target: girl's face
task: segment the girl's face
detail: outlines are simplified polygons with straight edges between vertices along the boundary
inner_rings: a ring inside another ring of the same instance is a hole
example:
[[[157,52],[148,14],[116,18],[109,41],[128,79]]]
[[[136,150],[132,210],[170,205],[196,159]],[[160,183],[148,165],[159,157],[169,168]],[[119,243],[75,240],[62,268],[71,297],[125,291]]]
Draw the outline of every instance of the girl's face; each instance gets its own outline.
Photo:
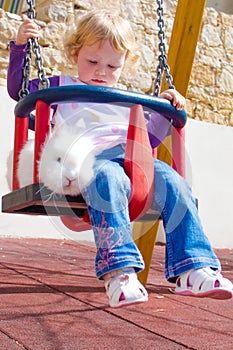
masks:
[[[115,85],[119,79],[125,62],[126,52],[120,52],[115,50],[110,44],[109,40],[106,40],[100,48],[100,42],[96,42],[96,43],[90,46],[84,45],[80,50],[77,58],[78,72],[78,76],[80,80],[88,85],[94,85],[111,87]]]

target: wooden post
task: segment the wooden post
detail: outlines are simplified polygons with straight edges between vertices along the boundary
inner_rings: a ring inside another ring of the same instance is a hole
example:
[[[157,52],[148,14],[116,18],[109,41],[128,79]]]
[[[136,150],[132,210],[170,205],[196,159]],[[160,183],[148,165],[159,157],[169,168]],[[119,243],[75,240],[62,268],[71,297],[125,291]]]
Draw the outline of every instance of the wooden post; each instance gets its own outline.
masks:
[[[196,49],[202,21],[206,0],[179,0],[174,21],[171,39],[170,41],[168,55],[168,63],[170,67],[170,71],[173,77],[173,82],[177,90],[184,96],[186,96]],[[158,229],[158,225],[157,221],[151,229],[143,235],[136,241],[139,247],[145,262],[146,266],[145,270],[140,273],[139,278],[141,282],[145,285],[147,281],[149,266],[153,252],[153,248]],[[170,152],[163,146],[158,148],[158,158],[170,164],[171,164]],[[135,222],[133,226],[133,237],[138,236],[138,230],[143,230],[143,224]],[[163,82],[161,89],[161,91],[167,88]],[[182,142],[184,142],[184,130],[182,130]],[[180,162],[184,165],[184,159]],[[148,251],[148,246],[151,249]]]

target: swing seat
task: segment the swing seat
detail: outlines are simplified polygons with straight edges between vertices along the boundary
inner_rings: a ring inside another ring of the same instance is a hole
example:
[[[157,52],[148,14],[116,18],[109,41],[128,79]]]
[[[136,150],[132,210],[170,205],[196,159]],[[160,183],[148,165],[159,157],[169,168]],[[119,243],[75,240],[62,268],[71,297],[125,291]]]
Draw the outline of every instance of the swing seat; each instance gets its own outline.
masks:
[[[116,104],[131,108],[127,143],[126,147],[125,168],[131,180],[132,186],[132,194],[129,205],[131,221],[143,216],[149,208],[152,200],[152,195],[150,190],[153,186],[153,165],[152,152],[148,139],[142,106],[146,110],[159,112],[162,116],[170,121],[178,136],[173,145],[176,150],[175,155],[177,159],[173,159],[173,163],[176,164],[176,170],[182,174],[184,166],[184,162],[180,156],[183,152],[183,139],[179,135],[186,122],[187,117],[185,111],[177,111],[167,100],[145,94],[112,88],[93,86],[78,86],[64,86],[45,89],[32,93],[23,98],[15,107],[15,130],[13,176],[13,191],[3,196],[2,201],[2,211],[8,213],[22,213],[34,215],[57,215],[61,216],[63,221],[70,227],[78,220],[82,226],[86,223],[89,230],[85,200],[80,196],[75,197],[58,195],[55,202],[54,199],[48,200],[50,190],[42,188],[39,182],[39,178],[36,165],[39,159],[40,152],[41,148],[50,129],[50,109],[52,105],[61,103],[84,102]],[[35,130],[34,183],[23,188],[19,188],[19,184],[16,174],[18,160],[18,156],[28,137],[29,115],[36,108]],[[71,219],[63,219],[64,216],[69,216]]]

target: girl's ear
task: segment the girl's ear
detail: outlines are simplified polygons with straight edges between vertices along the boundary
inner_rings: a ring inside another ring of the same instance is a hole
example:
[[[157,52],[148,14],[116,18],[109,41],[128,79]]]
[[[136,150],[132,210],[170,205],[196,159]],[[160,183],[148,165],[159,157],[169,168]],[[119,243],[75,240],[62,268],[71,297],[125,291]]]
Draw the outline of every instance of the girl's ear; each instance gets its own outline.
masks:
[[[78,63],[78,52],[76,52],[76,53],[73,57],[73,63],[76,64]]]

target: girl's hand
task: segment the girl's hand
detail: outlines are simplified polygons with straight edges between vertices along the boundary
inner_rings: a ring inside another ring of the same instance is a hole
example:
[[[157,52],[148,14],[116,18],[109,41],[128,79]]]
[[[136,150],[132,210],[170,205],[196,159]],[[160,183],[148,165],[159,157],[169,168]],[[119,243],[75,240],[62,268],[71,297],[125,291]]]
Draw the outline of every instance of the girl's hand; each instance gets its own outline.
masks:
[[[184,108],[185,103],[185,99],[177,90],[173,89],[167,89],[159,95],[161,97],[169,100],[172,101],[172,105],[178,110],[180,110]]]
[[[40,28],[33,20],[29,19],[25,19],[25,20],[21,26],[19,27],[16,39],[16,45],[22,45],[26,44],[29,38],[39,38],[40,36]]]

